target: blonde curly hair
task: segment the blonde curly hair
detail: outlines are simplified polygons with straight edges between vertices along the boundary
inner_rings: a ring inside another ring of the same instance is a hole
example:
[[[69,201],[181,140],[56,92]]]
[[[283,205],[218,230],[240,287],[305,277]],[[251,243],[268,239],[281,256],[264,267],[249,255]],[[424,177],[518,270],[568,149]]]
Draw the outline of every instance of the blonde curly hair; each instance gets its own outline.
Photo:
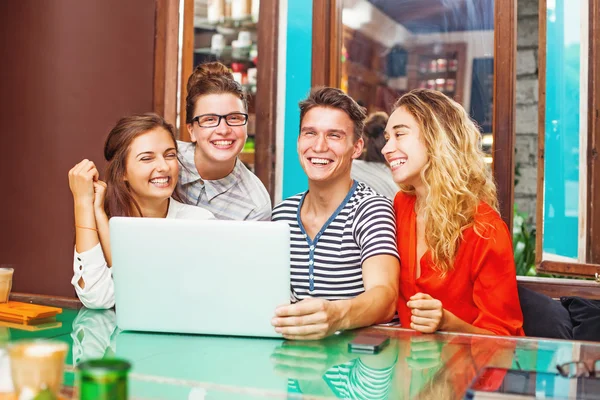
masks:
[[[420,127],[421,137],[426,146],[429,159],[419,176],[427,189],[428,196],[417,206],[425,221],[425,237],[427,248],[431,250],[433,263],[443,276],[453,268],[453,264],[464,230],[473,226],[477,234],[483,237],[485,227],[474,218],[479,203],[484,202],[497,211],[498,205],[496,187],[490,172],[484,161],[484,154],[481,148],[481,134],[477,127],[461,105],[440,92],[426,89],[416,89],[402,96],[394,105],[393,110],[402,107],[414,117]],[[415,194],[414,186],[399,185],[402,191],[409,194]]]

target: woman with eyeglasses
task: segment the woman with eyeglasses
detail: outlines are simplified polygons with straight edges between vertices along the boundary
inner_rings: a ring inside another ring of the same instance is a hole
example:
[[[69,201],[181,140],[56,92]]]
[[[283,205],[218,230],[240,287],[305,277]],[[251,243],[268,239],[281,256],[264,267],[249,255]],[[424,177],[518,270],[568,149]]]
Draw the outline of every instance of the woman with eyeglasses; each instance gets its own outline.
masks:
[[[271,203],[269,195],[263,184],[238,158],[243,148],[247,138],[248,109],[247,98],[240,84],[236,82],[228,68],[219,62],[212,62],[198,65],[187,82],[186,114],[187,128],[191,138],[191,143],[179,141],[179,158],[182,165],[177,188],[177,192],[185,203],[204,207],[213,213],[218,219],[235,220],[271,220]]]
[[[108,219],[115,216],[188,219],[214,219],[213,214],[202,208],[183,204],[172,197],[178,180],[179,167],[177,159],[177,144],[172,126],[157,114],[144,114],[121,118],[109,134],[104,147],[104,155],[107,162],[106,183],[99,179],[99,173],[94,163],[86,159],[74,166],[69,172],[69,184],[74,200],[75,233],[74,275],[71,281],[81,302],[88,308],[97,309],[111,308],[115,303],[111,264]]]

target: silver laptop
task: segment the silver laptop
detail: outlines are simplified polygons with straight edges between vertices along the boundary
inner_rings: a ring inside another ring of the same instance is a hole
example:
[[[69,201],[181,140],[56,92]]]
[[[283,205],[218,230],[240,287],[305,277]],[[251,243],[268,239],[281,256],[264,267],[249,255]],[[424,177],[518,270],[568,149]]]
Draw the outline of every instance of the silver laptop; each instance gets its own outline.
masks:
[[[117,325],[124,330],[242,336],[279,337],[270,323],[277,305],[290,303],[290,241],[289,226],[283,222],[233,221],[211,221],[115,217],[110,220],[111,247],[115,293]]]

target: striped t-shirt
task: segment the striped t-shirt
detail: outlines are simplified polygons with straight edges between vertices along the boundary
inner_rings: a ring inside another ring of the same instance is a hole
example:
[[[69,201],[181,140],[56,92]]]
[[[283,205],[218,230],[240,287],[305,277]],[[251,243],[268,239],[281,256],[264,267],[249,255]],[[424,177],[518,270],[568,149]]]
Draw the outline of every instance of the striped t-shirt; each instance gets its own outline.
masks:
[[[357,358],[348,362],[334,366],[327,370],[323,376],[323,379],[336,397],[342,399],[373,400],[384,400],[389,398],[394,370],[397,360],[390,366],[379,369],[371,367],[362,362],[361,358]],[[299,380],[288,378],[288,393],[302,394],[302,386]]]
[[[344,200],[314,238],[308,237],[300,220],[300,210],[307,192],[290,197],[275,207],[273,214],[273,221],[285,221],[290,225],[291,243],[291,297],[293,302],[311,297],[316,297],[332,300],[348,299],[356,297],[365,291],[362,276],[362,263],[370,257],[385,254],[398,257],[395,232],[395,219],[391,201],[375,192],[363,183],[355,182]]]

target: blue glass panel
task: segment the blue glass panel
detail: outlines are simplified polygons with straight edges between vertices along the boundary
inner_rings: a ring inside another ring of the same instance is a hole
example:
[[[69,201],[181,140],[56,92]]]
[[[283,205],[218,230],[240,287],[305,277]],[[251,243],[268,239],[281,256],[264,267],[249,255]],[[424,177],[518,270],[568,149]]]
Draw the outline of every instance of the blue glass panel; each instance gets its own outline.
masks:
[[[580,89],[580,24],[581,0],[547,0],[547,44],[546,89],[545,152],[543,252],[577,259],[578,251],[579,166],[579,147]]]

